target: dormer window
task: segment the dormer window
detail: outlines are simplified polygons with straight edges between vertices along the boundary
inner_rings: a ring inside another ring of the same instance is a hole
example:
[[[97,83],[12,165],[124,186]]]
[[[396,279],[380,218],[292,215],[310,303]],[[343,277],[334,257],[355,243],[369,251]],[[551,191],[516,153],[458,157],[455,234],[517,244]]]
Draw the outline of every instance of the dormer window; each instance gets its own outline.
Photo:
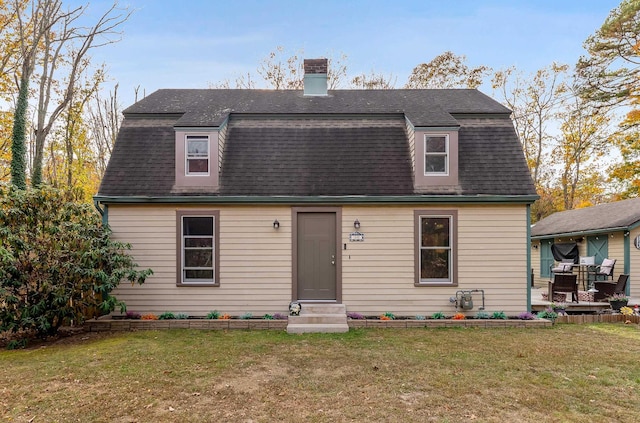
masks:
[[[432,176],[436,175],[447,176],[449,173],[449,136],[446,134],[439,135],[427,134],[424,139],[425,164],[424,175],[427,176]]]
[[[176,128],[175,135],[175,182],[172,191],[176,193],[204,191],[208,192],[217,191],[219,187],[219,175],[221,138],[219,134],[218,128],[201,128]]]
[[[417,192],[423,192],[432,191],[436,186],[438,190],[447,189],[456,190],[458,185],[459,144],[459,133],[457,127],[449,128],[415,128],[413,142],[410,146],[413,155],[414,175],[414,186]]]
[[[186,159],[185,174],[203,176],[209,175],[210,169],[210,159],[209,136],[205,135],[186,135],[185,140]]]

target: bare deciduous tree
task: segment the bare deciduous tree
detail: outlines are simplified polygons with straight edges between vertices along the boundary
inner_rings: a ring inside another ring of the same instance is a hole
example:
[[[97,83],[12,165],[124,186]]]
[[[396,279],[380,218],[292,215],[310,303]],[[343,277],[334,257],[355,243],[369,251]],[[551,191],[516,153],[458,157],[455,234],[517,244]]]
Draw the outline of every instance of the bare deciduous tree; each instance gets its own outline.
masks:
[[[116,84],[114,90],[108,94],[108,98],[95,97],[88,107],[89,121],[89,125],[91,136],[97,155],[97,169],[101,179],[104,174],[108,161],[111,155],[122,120],[122,115],[118,101],[118,85]]]
[[[392,75],[386,76],[371,71],[369,75],[363,73],[351,79],[351,87],[358,89],[391,89],[395,88],[397,78]]]
[[[37,186],[42,180],[42,168],[44,148],[46,139],[60,113],[67,108],[73,99],[82,75],[86,72],[90,63],[87,53],[92,49],[116,42],[111,36],[118,35],[117,28],[130,17],[131,13],[125,10],[118,9],[116,2],[90,27],[74,26],[76,22],[86,12],[86,7],[81,7],[64,15],[59,21],[60,25],[53,31],[47,31],[43,36],[44,48],[39,90],[32,184]],[[66,66],[67,75],[61,83],[60,92],[56,99],[56,106],[51,111],[52,89],[56,83],[61,82],[54,75]],[[45,2],[48,0],[38,0],[38,3]]]
[[[476,88],[482,84],[484,78],[490,74],[491,68],[484,66],[479,66],[475,68],[469,68],[465,63],[467,58],[463,55],[458,56],[448,50],[427,63],[423,63],[415,67],[412,72],[406,85],[406,88],[414,89],[435,88]]]

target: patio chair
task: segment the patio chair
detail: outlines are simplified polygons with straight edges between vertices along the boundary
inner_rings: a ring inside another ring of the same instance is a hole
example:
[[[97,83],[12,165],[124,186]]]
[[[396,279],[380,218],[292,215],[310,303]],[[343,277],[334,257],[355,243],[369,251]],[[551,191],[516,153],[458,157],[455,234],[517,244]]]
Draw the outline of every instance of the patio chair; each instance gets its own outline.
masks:
[[[555,274],[569,274],[573,273],[574,261],[573,259],[564,259],[559,263],[557,263],[556,267],[552,267],[550,270],[550,276],[552,280]]]
[[[599,266],[596,266],[593,273],[594,277],[594,281],[597,281],[599,276],[604,276],[607,281],[610,277],[612,281],[613,279],[614,267],[617,259],[611,259],[605,258]]]
[[[594,293],[594,301],[605,301],[607,297],[611,296],[615,294],[624,294],[626,291],[626,286],[629,278],[629,274],[620,274],[617,282],[599,281],[594,282],[595,289],[599,291]]]
[[[578,303],[578,291],[577,274],[555,274],[553,281],[549,281],[548,292],[548,297],[551,301],[554,297],[554,293],[559,292],[563,293],[570,292],[572,297],[572,302]]]

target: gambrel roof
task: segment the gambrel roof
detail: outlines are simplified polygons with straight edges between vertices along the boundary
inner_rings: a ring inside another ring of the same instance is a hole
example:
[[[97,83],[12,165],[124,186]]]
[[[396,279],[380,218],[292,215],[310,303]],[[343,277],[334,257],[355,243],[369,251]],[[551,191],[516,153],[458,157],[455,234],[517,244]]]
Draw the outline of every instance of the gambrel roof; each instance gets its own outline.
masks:
[[[157,91],[124,111],[125,117],[108,167],[98,193],[98,197],[239,196],[416,196],[432,195],[453,196],[520,196],[534,198],[536,194],[508,109],[477,90],[459,89],[433,90],[345,90],[329,91],[327,96],[304,96],[302,90],[265,90],[171,89]],[[176,128],[226,128],[221,165],[219,190],[208,192],[201,190],[174,192],[172,188],[175,180],[175,132]],[[435,186],[419,190],[414,189],[412,151],[408,133],[415,130],[458,130],[458,186]]]

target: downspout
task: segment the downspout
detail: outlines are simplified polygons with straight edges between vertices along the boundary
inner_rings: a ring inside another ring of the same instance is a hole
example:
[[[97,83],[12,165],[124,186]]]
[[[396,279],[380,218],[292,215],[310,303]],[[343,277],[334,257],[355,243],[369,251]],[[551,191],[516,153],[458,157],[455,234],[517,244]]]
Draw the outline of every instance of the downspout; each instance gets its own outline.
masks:
[[[531,267],[531,227],[530,208],[530,204],[526,204],[526,215],[527,235],[526,235],[527,267],[526,271],[527,275],[526,279],[527,283],[527,296],[526,303],[527,311],[531,312],[531,287],[534,281],[531,280],[532,276]]]
[[[99,213],[102,217],[102,222],[104,226],[108,226],[108,205],[104,204],[102,208],[101,205],[100,201],[94,199],[94,206]]]

